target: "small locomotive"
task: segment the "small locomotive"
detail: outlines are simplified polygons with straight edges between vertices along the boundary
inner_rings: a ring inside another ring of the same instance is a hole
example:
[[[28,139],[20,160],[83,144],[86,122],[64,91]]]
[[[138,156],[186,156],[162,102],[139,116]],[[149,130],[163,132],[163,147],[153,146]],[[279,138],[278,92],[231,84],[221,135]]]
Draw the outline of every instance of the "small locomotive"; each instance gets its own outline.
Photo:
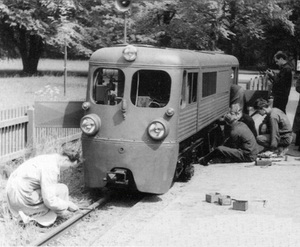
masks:
[[[80,124],[83,133],[82,144],[86,187],[99,188],[106,186],[123,187],[149,193],[160,194],[167,192],[171,186],[174,180],[182,178],[187,180],[192,176],[193,170],[191,166],[197,155],[207,151],[211,146],[216,145],[219,134],[216,122],[229,108],[229,91],[231,83],[237,83],[239,61],[233,56],[218,53],[162,48],[139,45],[121,45],[117,46],[99,49],[91,56],[89,64],[89,74],[86,100],[82,106],[85,112]]]

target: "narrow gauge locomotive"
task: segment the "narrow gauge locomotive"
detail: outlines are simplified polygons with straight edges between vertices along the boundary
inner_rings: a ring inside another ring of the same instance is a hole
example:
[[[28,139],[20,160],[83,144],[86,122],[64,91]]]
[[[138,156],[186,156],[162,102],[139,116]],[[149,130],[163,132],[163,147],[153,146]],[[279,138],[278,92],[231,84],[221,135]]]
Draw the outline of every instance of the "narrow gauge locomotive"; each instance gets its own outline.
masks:
[[[202,52],[137,45],[121,45],[97,50],[90,58],[88,84],[86,100],[83,104],[84,114],[81,120],[80,126],[83,132],[82,141],[85,183],[87,187],[96,188],[107,186],[125,187],[143,192],[158,194],[167,192],[174,180],[182,176],[189,177],[192,170],[190,165],[198,152],[205,152],[205,148],[215,144],[217,134],[216,121],[228,110],[229,102],[229,91],[231,83],[237,83],[239,61],[234,56],[211,52]]]

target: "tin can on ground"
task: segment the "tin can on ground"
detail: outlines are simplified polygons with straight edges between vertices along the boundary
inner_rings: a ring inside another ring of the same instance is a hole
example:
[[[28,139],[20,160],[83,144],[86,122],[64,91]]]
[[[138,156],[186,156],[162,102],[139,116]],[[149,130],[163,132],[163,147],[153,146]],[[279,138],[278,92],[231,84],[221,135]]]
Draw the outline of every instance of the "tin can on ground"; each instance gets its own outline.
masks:
[[[235,210],[246,211],[248,208],[248,201],[240,200],[234,200],[233,203],[233,210]]]
[[[256,162],[256,166],[271,166],[272,164],[272,163],[271,159],[258,159]]]

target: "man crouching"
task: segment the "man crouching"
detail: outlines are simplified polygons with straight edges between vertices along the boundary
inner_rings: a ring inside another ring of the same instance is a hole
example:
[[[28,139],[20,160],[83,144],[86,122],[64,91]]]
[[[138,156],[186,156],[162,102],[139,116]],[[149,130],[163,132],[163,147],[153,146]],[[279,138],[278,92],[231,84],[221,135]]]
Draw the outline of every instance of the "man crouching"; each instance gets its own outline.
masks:
[[[226,123],[229,127],[229,137],[225,141],[223,145],[219,146],[211,152],[203,157],[199,158],[199,164],[202,165],[207,166],[211,160],[216,159],[221,163],[228,163],[251,162],[256,160],[258,152],[258,146],[255,138],[253,133],[245,123],[238,121],[239,117],[238,113],[231,111],[225,115],[224,119]]]
[[[6,187],[6,192],[8,207],[13,217],[18,220],[22,220],[25,224],[32,220],[34,220],[42,225],[47,226],[53,224],[57,215],[63,215],[68,211],[74,212],[78,210],[78,206],[69,200],[69,191],[66,185],[58,182],[60,174],[63,170],[76,166],[79,158],[79,153],[70,148],[66,148],[62,150],[61,154],[50,154],[40,155],[30,159],[21,164],[9,177]]]
[[[271,151],[276,153],[280,156],[284,156],[288,151],[288,147],[292,142],[293,137],[292,136],[292,128],[286,114],[281,110],[277,108],[272,108],[269,103],[269,102],[264,99],[260,98],[261,99],[257,99],[254,105],[254,109],[258,111],[259,114],[265,117],[261,125],[262,127],[258,136],[257,137],[257,143],[265,148],[265,151]]]

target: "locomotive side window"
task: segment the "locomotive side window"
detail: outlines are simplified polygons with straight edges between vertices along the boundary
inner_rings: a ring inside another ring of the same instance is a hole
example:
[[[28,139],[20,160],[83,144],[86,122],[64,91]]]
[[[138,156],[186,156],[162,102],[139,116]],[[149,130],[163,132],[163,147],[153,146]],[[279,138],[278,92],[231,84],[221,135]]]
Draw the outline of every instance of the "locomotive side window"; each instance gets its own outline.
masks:
[[[198,73],[188,73],[188,86],[189,94],[188,103],[192,103],[197,101],[197,87]]]
[[[94,72],[93,77],[93,97],[95,101],[97,104],[108,105],[114,105],[120,103],[123,97],[124,90],[125,78],[124,74],[121,70],[117,69],[99,68]]]
[[[185,108],[187,104],[189,104],[193,103],[197,101],[197,89],[198,73],[194,72],[190,72],[184,71],[183,76],[183,80],[181,96],[181,109]]]
[[[231,77],[232,81],[232,84],[238,84],[238,68],[236,67],[232,67]]]
[[[203,73],[202,94],[202,97],[206,97],[208,96],[216,93],[217,77],[217,72],[205,72],[207,73]]]
[[[131,95],[131,100],[134,105],[138,107],[142,107],[159,108],[163,107],[168,104],[170,97],[171,83],[171,79],[168,73],[164,71],[152,70],[140,70],[134,73],[132,80]]]

